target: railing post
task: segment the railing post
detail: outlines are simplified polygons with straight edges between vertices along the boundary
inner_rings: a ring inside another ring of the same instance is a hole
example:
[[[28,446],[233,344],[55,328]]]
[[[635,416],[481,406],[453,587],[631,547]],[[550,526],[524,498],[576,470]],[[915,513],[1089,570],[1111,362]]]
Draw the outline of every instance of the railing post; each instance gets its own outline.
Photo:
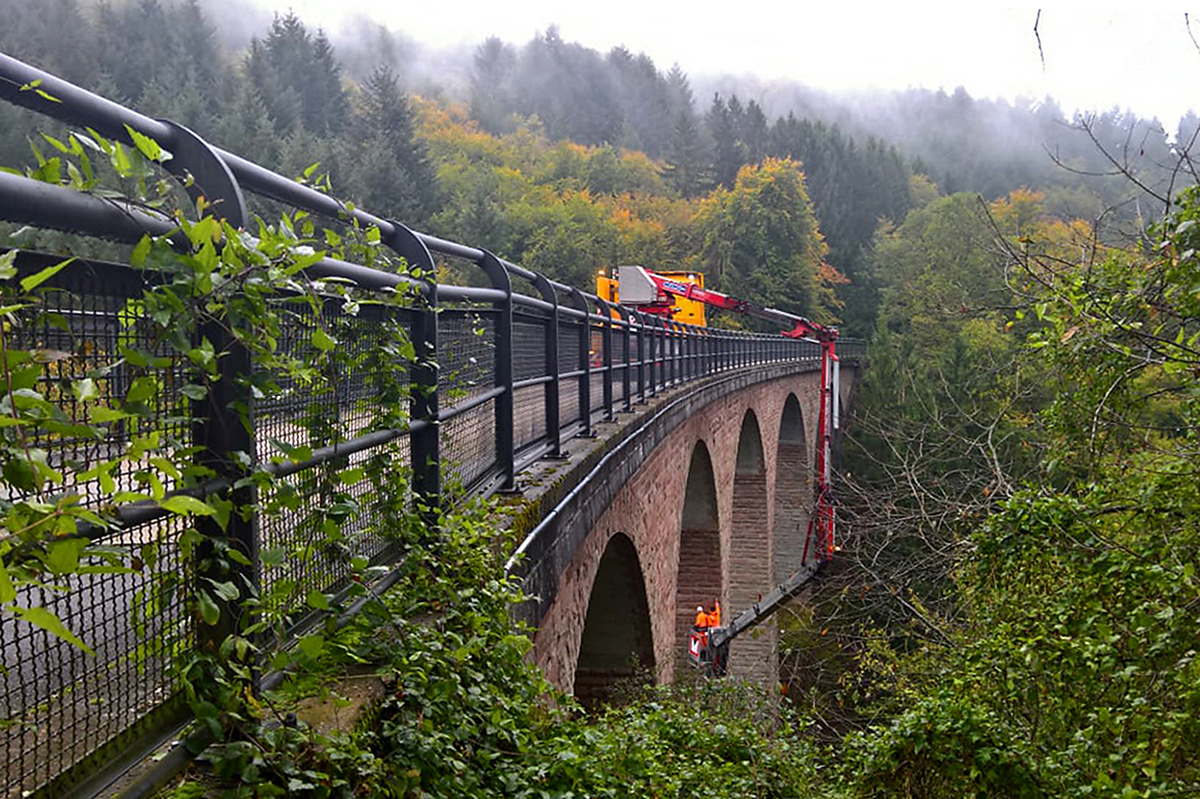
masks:
[[[646,403],[646,339],[646,326],[645,319],[642,313],[635,311],[630,311],[631,317],[637,322],[637,348],[638,354],[637,377],[639,403]]]
[[[604,317],[603,327],[601,328],[603,380],[602,378],[603,391],[604,419],[611,422],[614,418],[613,364],[612,351],[613,347],[612,324],[612,306],[600,297],[595,298],[598,313]]]
[[[516,490],[515,467],[513,337],[513,306],[511,280],[507,269],[499,259],[488,251],[484,251],[479,264],[491,281],[493,287],[505,292],[505,299],[498,303],[500,313],[496,323],[494,350],[494,384],[496,388],[503,388],[503,392],[495,400],[496,462],[502,480],[499,491],[512,491]]]
[[[578,406],[583,426],[582,436],[587,437],[594,436],[591,419],[591,394],[590,361],[591,334],[590,307],[584,295],[579,289],[572,287],[570,293],[573,303],[583,315],[580,325],[578,367],[581,372],[579,380]]]
[[[210,515],[194,519],[195,528],[202,536],[196,563],[194,591],[200,591],[202,581],[234,584],[238,590],[237,599],[227,600],[211,595],[220,611],[215,625],[198,624],[197,643],[199,650],[216,656],[225,640],[240,633],[241,619],[259,593],[259,519],[257,513],[246,515],[240,511],[256,507],[256,491],[252,484],[238,485],[249,464],[257,460],[253,415],[253,396],[249,382],[254,367],[250,350],[233,334],[225,320],[205,315],[194,334],[198,341],[208,341],[218,354],[218,375],[201,401],[193,401],[193,432],[195,445],[201,446],[200,463],[234,486],[227,497],[238,510],[230,514],[224,530]],[[243,196],[234,176],[210,145],[189,130],[167,120],[172,136],[171,172],[182,178],[185,173],[196,178],[187,189],[193,201],[206,200],[202,215],[220,218],[235,228],[244,228],[248,217]],[[218,542],[241,554],[240,563],[222,555]],[[257,691],[258,669],[249,661],[251,689]]]
[[[672,385],[674,377],[674,348],[675,344],[672,333],[673,329],[673,324],[668,320],[664,318],[662,322],[663,326],[663,343],[664,347],[663,370],[663,382],[664,388]]]
[[[683,359],[683,378],[685,383],[690,383],[696,376],[694,371],[696,367],[694,356],[695,354],[696,340],[695,331],[691,329],[691,325],[679,324],[679,335],[683,336]]]
[[[623,412],[632,412],[632,386],[631,337],[631,312],[619,305],[613,305],[614,309],[622,316],[622,358],[623,362],[622,377],[623,399]]]
[[[673,321],[668,322],[671,332],[671,381],[672,385],[676,385],[681,382],[682,374],[682,337],[680,324]]]
[[[437,297],[437,283],[430,278],[425,281],[424,306],[415,311],[409,334],[416,358],[410,368],[410,419],[417,424],[409,435],[410,460],[413,477],[413,492],[417,499],[418,511],[427,526],[436,525],[438,512],[442,504],[439,411],[439,389]],[[390,219],[394,230],[385,241],[388,247],[405,259],[409,266],[416,266],[432,277],[435,273],[435,264],[427,247],[412,230]]]
[[[547,434],[551,448],[548,457],[557,459],[563,457],[561,442],[561,387],[559,360],[559,327],[560,317],[557,293],[552,283],[545,276],[535,273],[532,281],[544,300],[552,305],[551,313],[547,320],[547,326],[544,341],[547,365],[547,375],[550,379],[545,385],[544,399],[546,416]]]
[[[689,348],[689,359],[690,363],[689,372],[692,380],[697,379],[700,375],[701,339],[701,328],[689,326],[688,331],[689,337],[691,341]]]
[[[667,383],[673,387],[677,384],[678,376],[678,363],[679,343],[677,335],[677,325],[671,320],[665,320],[668,358],[668,364]]]
[[[643,321],[647,326],[647,352],[642,356],[644,360],[648,358],[647,362],[649,394],[652,398],[657,396],[657,389],[658,361],[660,349],[658,345],[658,327],[660,320],[655,315],[643,315]]]

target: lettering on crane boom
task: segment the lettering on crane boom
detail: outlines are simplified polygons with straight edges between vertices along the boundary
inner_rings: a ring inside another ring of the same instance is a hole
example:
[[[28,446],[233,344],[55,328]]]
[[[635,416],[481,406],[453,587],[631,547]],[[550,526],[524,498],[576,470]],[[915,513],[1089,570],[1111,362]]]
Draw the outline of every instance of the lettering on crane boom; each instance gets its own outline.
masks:
[[[685,284],[670,280],[662,280],[662,285],[665,289],[682,294],[686,294],[688,290],[687,286]]]

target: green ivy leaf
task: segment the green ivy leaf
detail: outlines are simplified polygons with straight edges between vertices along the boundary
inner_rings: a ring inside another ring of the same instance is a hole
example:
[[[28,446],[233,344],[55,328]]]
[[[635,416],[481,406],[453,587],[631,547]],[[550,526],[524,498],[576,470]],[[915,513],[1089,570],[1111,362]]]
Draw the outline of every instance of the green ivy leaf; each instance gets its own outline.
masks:
[[[3,562],[0,562],[0,606],[4,606],[14,601],[16,594],[16,590],[13,582]]]
[[[124,125],[126,130],[139,152],[151,161],[164,162],[172,158],[172,154],[161,147],[154,139],[135,130],[128,125]]]
[[[299,638],[298,646],[302,653],[310,658],[316,658],[322,651],[324,644],[324,637],[320,635],[310,635]]]
[[[75,260],[74,256],[59,263],[45,268],[36,273],[21,280],[20,285],[24,291],[29,292],[36,288],[49,279]]]
[[[80,554],[87,544],[85,539],[66,539],[54,543],[49,546],[47,551],[46,564],[54,574],[70,574],[78,570]]]
[[[233,501],[214,495],[207,500],[214,510],[214,518],[222,530],[226,530],[234,508]],[[250,565],[249,561],[244,554],[237,550],[230,549],[227,554],[230,559],[243,565]]]
[[[315,347],[323,352],[327,352],[333,350],[337,344],[336,340],[330,336],[321,328],[317,328],[312,335],[312,342]]]
[[[231,548],[225,553],[229,560],[243,566],[251,566],[252,564],[249,558],[239,550]]]
[[[73,392],[77,401],[84,402],[97,398],[100,394],[94,380],[90,378],[85,379],[76,381],[72,384]]]
[[[133,163],[129,156],[129,152],[125,146],[119,142],[116,142],[110,154],[110,162],[119,175],[126,177],[130,176],[133,170]]]
[[[131,418],[132,414],[121,411],[105,406],[96,406],[91,408],[90,415],[91,421],[95,423],[100,424]]]
[[[215,509],[208,504],[196,498],[184,495],[177,495],[164,499],[159,503],[162,508],[180,515],[196,515],[211,516],[216,514]]]
[[[212,585],[218,597],[227,602],[231,602],[237,600],[241,594],[234,583],[227,581],[216,581],[209,578],[205,578],[207,582]]]
[[[58,617],[43,607],[25,608],[13,608],[13,612],[23,620],[75,646],[89,654],[94,654],[93,650],[69,630]]]
[[[328,610],[330,606],[328,598],[325,594],[314,590],[307,593],[307,602],[311,607],[322,610]]]
[[[364,470],[360,467],[356,467],[341,471],[338,475],[338,480],[345,485],[352,485],[361,481],[365,475]]]
[[[15,260],[19,250],[13,249],[0,255],[0,280],[6,280],[10,279],[16,275]]]
[[[201,618],[205,623],[211,626],[216,624],[220,617],[220,611],[219,607],[211,596],[205,591],[196,591],[197,605]]]
[[[152,242],[150,236],[144,235],[135,246],[130,257],[130,264],[135,267],[142,267],[151,249]]]

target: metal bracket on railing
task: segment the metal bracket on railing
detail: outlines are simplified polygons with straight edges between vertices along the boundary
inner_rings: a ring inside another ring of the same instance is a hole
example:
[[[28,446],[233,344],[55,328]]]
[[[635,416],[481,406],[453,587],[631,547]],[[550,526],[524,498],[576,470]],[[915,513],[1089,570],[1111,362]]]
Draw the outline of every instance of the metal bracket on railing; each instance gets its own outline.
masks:
[[[575,307],[583,313],[579,336],[579,352],[578,365],[580,372],[578,402],[581,421],[583,425],[582,437],[595,437],[591,419],[591,367],[590,363],[591,333],[590,306],[584,293],[577,288],[571,287],[569,293]]]
[[[551,305],[552,309],[548,318],[544,343],[546,355],[546,372],[549,380],[546,384],[544,397],[546,417],[546,429],[551,449],[546,458],[559,459],[565,457],[562,448],[561,423],[561,385],[558,342],[560,319],[559,304],[555,284],[541,274],[534,273],[531,281],[544,300]]]
[[[612,354],[613,345],[612,324],[612,314],[614,306],[597,296],[590,297],[596,305],[598,313],[605,318],[601,331],[602,349],[603,389],[604,421],[614,421],[613,361]]]
[[[505,293],[505,299],[497,304],[500,317],[496,320],[494,366],[494,387],[504,389],[495,399],[496,460],[501,479],[500,492],[512,492],[516,490],[515,467],[515,446],[513,348],[513,307],[511,278],[507,269],[498,257],[485,250],[478,264],[492,283],[492,287]]]
[[[645,404],[647,387],[646,380],[646,322],[643,314],[635,310],[629,309],[630,317],[636,325],[637,347],[638,356],[637,365],[637,391],[639,404]]]
[[[225,221],[237,229],[245,228],[248,221],[248,213],[243,193],[233,174],[211,145],[189,129],[170,120],[158,120],[171,130],[172,138],[169,144],[173,157],[162,165],[183,183],[190,197],[199,209],[206,203],[205,212]],[[191,181],[189,186],[187,179],[190,175]]]
[[[423,294],[425,306],[416,310],[410,333],[416,359],[410,368],[410,420],[426,422],[413,428],[410,438],[410,460],[413,473],[413,490],[423,507],[418,511],[424,516],[427,525],[435,524],[442,500],[438,385],[439,381],[437,308],[438,304],[438,286],[435,279],[436,267],[429,249],[415,232],[394,220],[388,220],[394,229],[383,241],[388,247],[405,259],[409,266],[416,266],[426,272],[420,278],[428,288]]]
[[[648,353],[649,393],[651,397],[657,397],[659,388],[663,385],[663,371],[664,338],[662,332],[665,328],[665,324],[661,318],[655,315],[646,315],[643,320],[648,324],[649,340]]]
[[[228,496],[236,508],[252,508],[257,504],[254,485],[240,483],[246,472],[246,463],[257,459],[253,414],[253,396],[246,382],[253,371],[252,355],[246,345],[234,335],[224,320],[206,316],[193,332],[196,342],[208,341],[219,355],[217,377],[202,399],[193,401],[193,436],[200,449],[203,464],[235,486]],[[215,652],[227,638],[240,633],[239,621],[257,596],[260,582],[258,516],[232,512],[224,529],[210,517],[200,517],[194,522],[202,537],[195,577],[217,582],[233,582],[243,592],[234,600],[217,599],[220,612],[217,625],[197,627],[201,645]],[[171,135],[172,158],[164,164],[184,184],[200,215],[224,220],[236,228],[244,228],[247,216],[245,200],[235,178],[209,144],[186,128],[169,121],[159,121]],[[235,563],[219,555],[221,544],[238,550],[244,559]],[[252,661],[247,664],[255,673],[258,667]]]
[[[613,311],[621,317],[622,325],[621,335],[622,343],[621,359],[623,364],[621,381],[622,389],[622,412],[627,413],[632,411],[631,338],[632,310],[617,304],[611,306]]]
[[[680,324],[671,320],[664,320],[664,324],[668,331],[669,349],[670,357],[668,362],[669,366],[669,381],[671,385],[677,385],[681,380],[681,365],[680,358],[682,346],[682,337]]]

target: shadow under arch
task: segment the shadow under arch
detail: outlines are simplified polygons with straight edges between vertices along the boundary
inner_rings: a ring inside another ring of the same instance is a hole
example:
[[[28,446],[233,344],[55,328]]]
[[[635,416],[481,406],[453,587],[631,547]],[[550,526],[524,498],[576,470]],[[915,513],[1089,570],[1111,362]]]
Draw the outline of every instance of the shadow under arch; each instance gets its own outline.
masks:
[[[732,506],[728,602],[724,614],[728,619],[747,609],[773,586],[770,516],[767,500],[766,467],[759,423],[753,410],[747,410],[743,417],[739,436],[734,479]],[[731,647],[729,664],[730,674],[749,677],[762,684],[771,684],[777,676],[776,627],[768,621],[760,626],[753,634],[739,638]]]
[[[775,477],[773,548],[774,560],[773,582],[780,583],[802,566],[811,512],[813,478],[801,407],[796,396],[789,393],[781,413]],[[810,546],[809,559],[816,555]]]
[[[633,541],[623,533],[616,533],[610,539],[602,556],[591,591],[574,678],[574,694],[586,708],[594,708],[608,700],[619,684],[653,679],[655,663],[648,605],[641,565]]]
[[[719,520],[714,471],[710,454],[704,442],[698,440],[692,451],[686,483],[682,515],[676,578],[676,600],[675,647],[677,667],[687,662],[687,639],[696,615],[696,608],[702,605],[706,608],[721,595],[722,564]]]

